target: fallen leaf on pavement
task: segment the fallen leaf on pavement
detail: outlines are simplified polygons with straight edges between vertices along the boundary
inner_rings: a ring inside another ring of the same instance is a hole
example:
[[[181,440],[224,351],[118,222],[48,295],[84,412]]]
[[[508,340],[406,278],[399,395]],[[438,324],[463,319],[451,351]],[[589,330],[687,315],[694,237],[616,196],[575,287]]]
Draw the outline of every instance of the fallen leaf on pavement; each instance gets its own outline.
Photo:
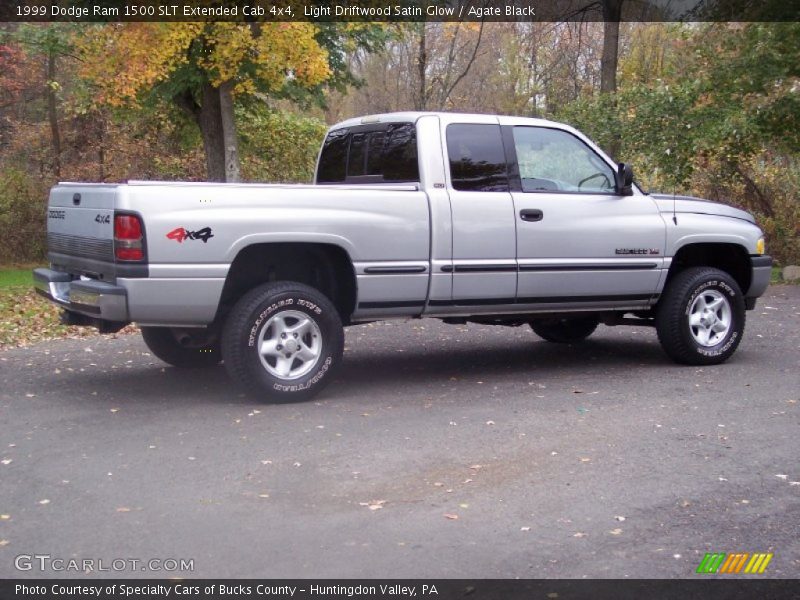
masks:
[[[373,500],[368,502],[360,502],[358,505],[368,507],[372,511],[378,510],[383,508],[386,503],[386,500]]]
[[[615,529],[609,531],[610,534],[615,535],[619,535],[621,534],[623,530],[619,528],[615,528]]]

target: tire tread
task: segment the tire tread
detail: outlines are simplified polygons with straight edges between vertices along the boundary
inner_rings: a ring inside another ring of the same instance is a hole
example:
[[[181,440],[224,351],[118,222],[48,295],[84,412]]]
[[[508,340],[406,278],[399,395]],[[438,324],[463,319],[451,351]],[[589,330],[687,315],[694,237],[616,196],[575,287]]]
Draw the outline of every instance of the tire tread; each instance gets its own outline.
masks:
[[[338,314],[328,298],[314,288],[297,282],[285,281],[262,284],[252,289],[242,296],[232,309],[224,326],[221,341],[222,354],[225,366],[230,377],[252,395],[262,397],[266,394],[263,385],[247,366],[247,348],[240,343],[241,337],[251,326],[250,317],[268,297],[291,292],[299,292],[307,296],[318,305],[323,305],[338,319]],[[329,381],[331,377],[326,377],[312,388],[291,393],[266,392],[272,402],[291,402],[309,398],[319,392]],[[337,359],[341,359],[341,348]]]
[[[705,365],[718,364],[728,359],[736,350],[744,334],[745,318],[741,318],[741,324],[738,337],[726,353],[718,356],[706,356],[698,353],[686,339],[683,333],[685,304],[684,300],[702,281],[713,277],[723,280],[737,292],[737,297],[732,301],[742,303],[742,307],[732,306],[732,311],[735,316],[738,307],[743,312],[743,300],[741,291],[733,278],[723,271],[712,267],[690,267],[675,275],[668,285],[659,302],[656,315],[656,327],[658,339],[667,355],[677,363],[689,365]]]

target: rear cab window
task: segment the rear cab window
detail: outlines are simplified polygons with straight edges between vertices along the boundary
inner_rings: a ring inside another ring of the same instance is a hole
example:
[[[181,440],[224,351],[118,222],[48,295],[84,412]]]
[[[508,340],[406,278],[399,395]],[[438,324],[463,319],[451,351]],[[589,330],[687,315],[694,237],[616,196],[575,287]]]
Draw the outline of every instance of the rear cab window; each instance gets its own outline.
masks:
[[[316,184],[398,183],[420,182],[417,147],[416,128],[414,123],[386,123],[350,127],[335,130],[329,133],[323,144],[317,170]]]

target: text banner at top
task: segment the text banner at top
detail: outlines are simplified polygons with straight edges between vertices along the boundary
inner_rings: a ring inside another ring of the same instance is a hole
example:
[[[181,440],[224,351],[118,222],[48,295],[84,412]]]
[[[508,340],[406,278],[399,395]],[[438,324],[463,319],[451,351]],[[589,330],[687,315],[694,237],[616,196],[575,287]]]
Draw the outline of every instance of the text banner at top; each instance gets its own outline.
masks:
[[[475,22],[483,21],[554,22],[570,21],[685,22],[735,21],[739,22],[800,21],[800,2],[796,0],[0,0],[0,22],[131,22],[154,21],[195,22],[199,21],[268,22],[296,21],[337,22],[375,21],[392,22],[458,21]]]

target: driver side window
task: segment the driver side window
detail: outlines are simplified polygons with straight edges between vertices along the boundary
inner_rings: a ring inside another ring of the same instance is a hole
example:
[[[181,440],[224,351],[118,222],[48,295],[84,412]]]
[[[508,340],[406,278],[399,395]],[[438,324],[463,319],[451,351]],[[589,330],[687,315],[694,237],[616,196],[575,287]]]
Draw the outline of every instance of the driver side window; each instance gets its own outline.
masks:
[[[549,191],[595,193],[615,193],[615,179],[613,169],[582,141],[565,131],[540,127],[517,126],[512,129],[523,192],[545,192]]]

